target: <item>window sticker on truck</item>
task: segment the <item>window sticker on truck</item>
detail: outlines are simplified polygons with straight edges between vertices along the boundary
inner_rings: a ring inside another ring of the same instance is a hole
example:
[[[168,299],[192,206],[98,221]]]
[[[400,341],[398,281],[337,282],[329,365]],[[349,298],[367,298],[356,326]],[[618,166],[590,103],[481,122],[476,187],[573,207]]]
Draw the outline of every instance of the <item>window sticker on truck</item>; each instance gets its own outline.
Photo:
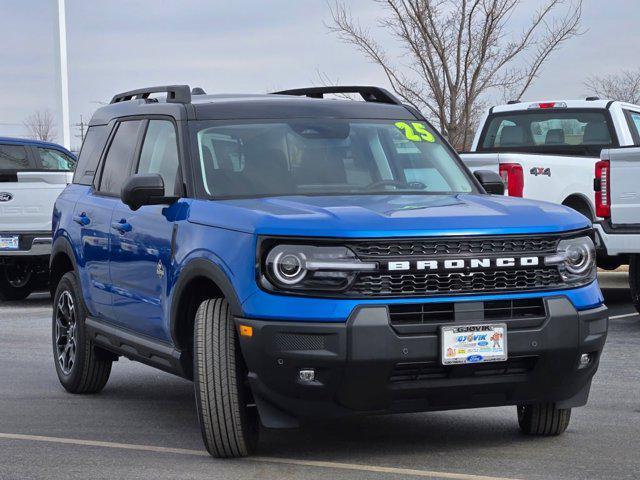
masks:
[[[410,126],[407,122],[396,122],[395,126],[401,130],[402,130],[408,140],[416,142],[425,141],[432,143],[435,142],[435,138],[432,133],[427,130],[424,124],[417,122],[412,122]]]
[[[546,176],[551,176],[551,172],[550,168],[538,167],[534,167],[530,169],[530,174],[536,176],[541,176],[539,175]]]

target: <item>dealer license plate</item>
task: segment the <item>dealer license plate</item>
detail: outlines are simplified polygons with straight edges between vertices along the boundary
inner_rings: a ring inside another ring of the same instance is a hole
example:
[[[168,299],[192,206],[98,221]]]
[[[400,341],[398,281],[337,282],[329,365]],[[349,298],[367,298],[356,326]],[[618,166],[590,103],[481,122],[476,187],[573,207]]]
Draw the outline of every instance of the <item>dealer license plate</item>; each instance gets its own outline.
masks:
[[[0,250],[15,250],[19,248],[19,236],[15,235],[16,236],[0,236]]]
[[[442,364],[446,365],[453,364],[462,364],[507,361],[507,327],[505,323],[500,324],[445,326],[441,327]]]

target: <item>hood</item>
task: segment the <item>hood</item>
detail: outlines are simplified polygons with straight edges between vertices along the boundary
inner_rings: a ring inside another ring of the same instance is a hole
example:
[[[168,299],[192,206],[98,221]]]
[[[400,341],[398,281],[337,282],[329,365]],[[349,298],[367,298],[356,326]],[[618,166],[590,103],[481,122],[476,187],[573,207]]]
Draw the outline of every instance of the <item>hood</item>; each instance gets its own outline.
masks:
[[[521,234],[561,232],[589,227],[590,223],[584,216],[566,207],[554,204],[504,196],[462,194],[458,195],[364,195],[342,196],[297,196],[192,202],[188,219],[193,222],[251,233],[269,235],[309,236],[359,238],[459,235]]]

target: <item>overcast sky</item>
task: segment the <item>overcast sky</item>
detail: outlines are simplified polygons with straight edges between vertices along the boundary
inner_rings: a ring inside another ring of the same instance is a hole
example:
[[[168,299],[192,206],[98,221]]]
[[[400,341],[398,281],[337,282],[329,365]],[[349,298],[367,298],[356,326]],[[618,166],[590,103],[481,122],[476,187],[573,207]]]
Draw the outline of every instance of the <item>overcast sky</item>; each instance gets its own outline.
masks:
[[[82,114],[86,120],[101,102],[106,102],[117,92],[151,85],[184,83],[204,87],[207,92],[265,92],[273,89],[305,86],[318,83],[317,70],[342,83],[387,85],[383,73],[350,47],[341,43],[323,24],[330,19],[325,0],[174,0],[119,0],[101,1],[67,0],[67,16],[71,123],[78,123]],[[26,132],[21,122],[35,110],[49,109],[57,116],[58,138],[61,142],[62,132],[59,111],[59,84],[57,66],[57,0],[0,0],[0,27],[2,42],[0,49],[0,135],[24,136]],[[590,75],[640,67],[638,48],[639,0],[585,0],[583,26],[589,31],[584,35],[572,40],[553,56],[525,99],[584,97],[583,80]],[[363,25],[374,25],[383,12],[372,0],[349,0],[353,13]],[[539,0],[524,0],[514,21],[514,29],[518,31]],[[382,32],[377,36],[392,53],[399,51],[390,38]],[[80,142],[74,137],[71,144],[76,145]],[[72,135],[79,133],[74,126]]]

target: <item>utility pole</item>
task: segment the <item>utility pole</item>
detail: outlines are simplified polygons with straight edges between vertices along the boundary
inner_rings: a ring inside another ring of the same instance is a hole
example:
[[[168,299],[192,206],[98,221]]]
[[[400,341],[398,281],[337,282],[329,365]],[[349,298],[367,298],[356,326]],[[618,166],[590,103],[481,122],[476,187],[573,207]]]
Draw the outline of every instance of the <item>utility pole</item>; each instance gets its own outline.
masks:
[[[71,146],[71,136],[70,129],[69,106],[68,74],[67,59],[66,17],[65,0],[58,0],[58,29],[59,51],[60,82],[61,88],[61,104],[62,118],[63,144],[68,150]]]
[[[85,129],[88,125],[83,121],[83,117],[84,116],[80,115],[80,122],[75,124],[74,125],[74,126],[79,128],[80,130],[80,136],[76,135],[76,137],[80,138],[82,144],[84,140],[85,134]]]

